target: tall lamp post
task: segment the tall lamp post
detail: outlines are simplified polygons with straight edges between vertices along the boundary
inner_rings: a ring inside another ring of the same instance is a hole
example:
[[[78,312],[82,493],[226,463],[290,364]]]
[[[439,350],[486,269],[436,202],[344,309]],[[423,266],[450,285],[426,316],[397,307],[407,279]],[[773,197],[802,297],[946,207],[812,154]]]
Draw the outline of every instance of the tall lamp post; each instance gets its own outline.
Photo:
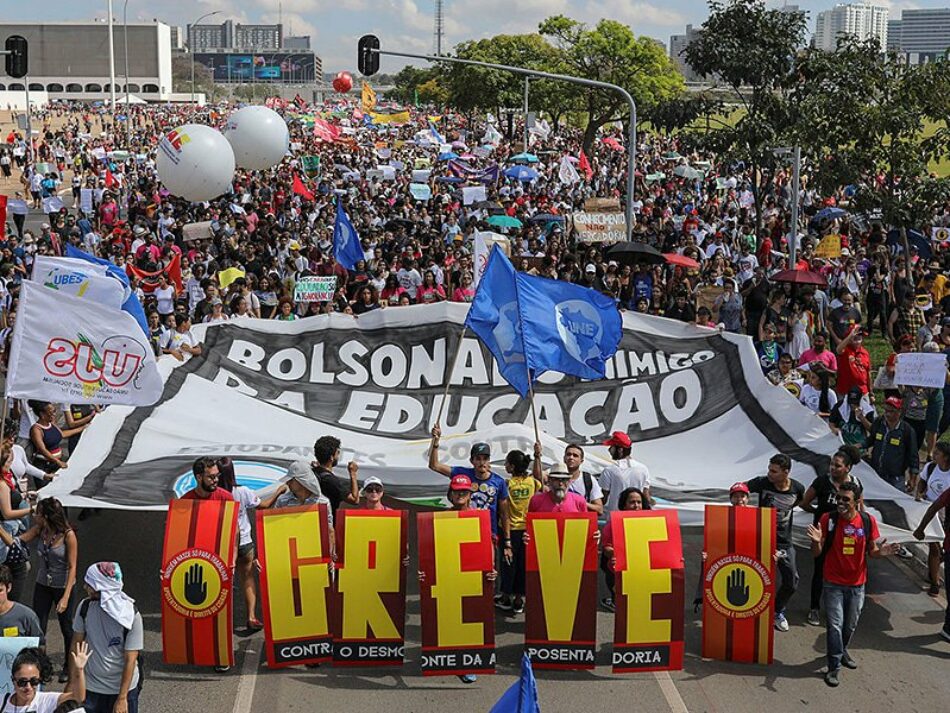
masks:
[[[110,91],[113,128],[114,131],[116,94],[115,87],[115,74],[113,16],[113,0],[108,0],[107,8],[108,12],[108,32],[109,54]]]
[[[192,30],[191,36],[189,39],[189,51],[191,58],[191,102],[193,106],[196,105],[195,84],[195,65],[193,41],[194,35],[194,30]],[[202,20],[212,16],[221,14],[223,12],[219,10],[207,13],[201,16],[190,25],[194,29]]]
[[[127,149],[131,150],[131,123],[129,79],[129,59],[127,14],[128,0],[124,0],[123,13],[124,53],[124,64],[126,105],[125,110],[127,134]]]

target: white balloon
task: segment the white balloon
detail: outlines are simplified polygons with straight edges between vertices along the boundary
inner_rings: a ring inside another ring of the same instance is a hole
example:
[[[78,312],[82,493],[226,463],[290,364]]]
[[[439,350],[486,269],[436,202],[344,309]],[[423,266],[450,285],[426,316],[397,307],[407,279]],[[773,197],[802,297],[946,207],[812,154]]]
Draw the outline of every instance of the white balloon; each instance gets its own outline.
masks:
[[[166,188],[174,195],[194,202],[210,200],[228,191],[234,175],[235,159],[231,146],[220,132],[206,125],[188,124],[179,127],[165,135],[159,143],[156,158],[156,165],[159,177]]]
[[[289,132],[283,117],[265,106],[248,106],[233,112],[228,119],[223,132],[233,149],[237,165],[249,170],[265,170],[277,165],[287,153],[289,145]]]

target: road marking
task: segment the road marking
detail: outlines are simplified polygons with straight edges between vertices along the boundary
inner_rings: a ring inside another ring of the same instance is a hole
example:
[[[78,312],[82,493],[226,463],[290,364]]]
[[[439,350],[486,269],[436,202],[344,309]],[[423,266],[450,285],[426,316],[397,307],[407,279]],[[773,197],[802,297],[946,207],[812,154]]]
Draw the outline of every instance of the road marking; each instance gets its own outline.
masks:
[[[260,650],[256,647],[254,641],[248,641],[244,649],[244,659],[242,664],[233,713],[251,713],[253,699],[257,678],[257,672],[260,656]]]
[[[688,713],[688,709],[678,691],[668,671],[656,671],[654,675],[669,706],[671,713]]]

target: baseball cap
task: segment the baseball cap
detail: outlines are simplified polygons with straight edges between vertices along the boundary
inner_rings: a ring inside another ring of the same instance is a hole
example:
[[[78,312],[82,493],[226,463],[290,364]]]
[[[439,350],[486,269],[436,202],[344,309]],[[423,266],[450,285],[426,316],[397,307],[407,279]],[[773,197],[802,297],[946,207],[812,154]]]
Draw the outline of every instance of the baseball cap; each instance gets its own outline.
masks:
[[[290,250],[295,250],[299,251],[300,249],[300,244],[296,241],[292,241],[288,246]]]
[[[479,442],[474,444],[471,448],[470,455],[471,459],[477,456],[490,456],[490,445],[484,442]]]
[[[750,492],[748,485],[744,482],[735,482],[730,488],[729,490],[730,496],[732,493],[739,492],[749,494]]]
[[[610,438],[603,442],[603,446],[618,446],[624,448],[631,448],[632,443],[628,435],[622,432],[617,431],[612,433]]]
[[[467,475],[463,474],[459,474],[452,477],[450,481],[449,490],[455,490],[462,491],[466,490],[470,491],[472,488],[472,479]]]
[[[901,409],[903,404],[902,399],[894,396],[888,397],[885,401],[885,405],[891,406],[899,410]]]
[[[559,461],[554,463],[548,474],[548,478],[570,478],[570,474],[565,464]]]
[[[849,391],[847,395],[848,401],[852,401],[857,402],[861,400],[863,395],[862,390],[858,387],[852,387]]]
[[[587,264],[585,271],[587,273],[596,273],[596,266],[593,264]]]
[[[383,488],[383,484],[380,478],[375,476],[371,476],[365,480],[361,489],[360,488],[360,493],[363,493],[366,489],[368,487],[372,485],[377,485],[381,488]]]

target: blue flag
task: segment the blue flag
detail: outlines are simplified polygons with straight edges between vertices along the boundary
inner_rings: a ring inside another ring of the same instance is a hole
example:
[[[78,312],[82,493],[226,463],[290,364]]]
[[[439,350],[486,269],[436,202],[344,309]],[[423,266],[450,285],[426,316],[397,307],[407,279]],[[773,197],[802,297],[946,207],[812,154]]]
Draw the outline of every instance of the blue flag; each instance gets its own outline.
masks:
[[[342,201],[338,198],[333,236],[334,257],[336,261],[348,270],[354,270],[358,261],[366,259],[357,234],[343,208]]]
[[[431,120],[429,123],[430,128],[430,132],[434,140],[440,144],[445,144],[447,143],[445,139],[438,131]]]
[[[127,289],[130,285],[129,278],[123,268],[105,259],[87,253],[67,243],[66,248],[66,257],[81,260],[106,267],[108,274],[122,282]],[[131,292],[122,305],[122,310],[133,316],[145,333],[146,337],[150,337],[150,331],[148,325],[148,321],[141,304],[134,292]]]
[[[493,707],[489,713],[540,713],[536,682],[528,654],[524,652],[521,667],[521,676],[501,697]]]
[[[606,361],[615,353],[622,335],[621,318],[613,299],[589,288],[517,272],[501,250],[493,249],[466,320],[466,326],[476,333],[493,354],[503,377],[523,397],[528,394],[530,384],[548,370],[588,379],[605,378]]]

